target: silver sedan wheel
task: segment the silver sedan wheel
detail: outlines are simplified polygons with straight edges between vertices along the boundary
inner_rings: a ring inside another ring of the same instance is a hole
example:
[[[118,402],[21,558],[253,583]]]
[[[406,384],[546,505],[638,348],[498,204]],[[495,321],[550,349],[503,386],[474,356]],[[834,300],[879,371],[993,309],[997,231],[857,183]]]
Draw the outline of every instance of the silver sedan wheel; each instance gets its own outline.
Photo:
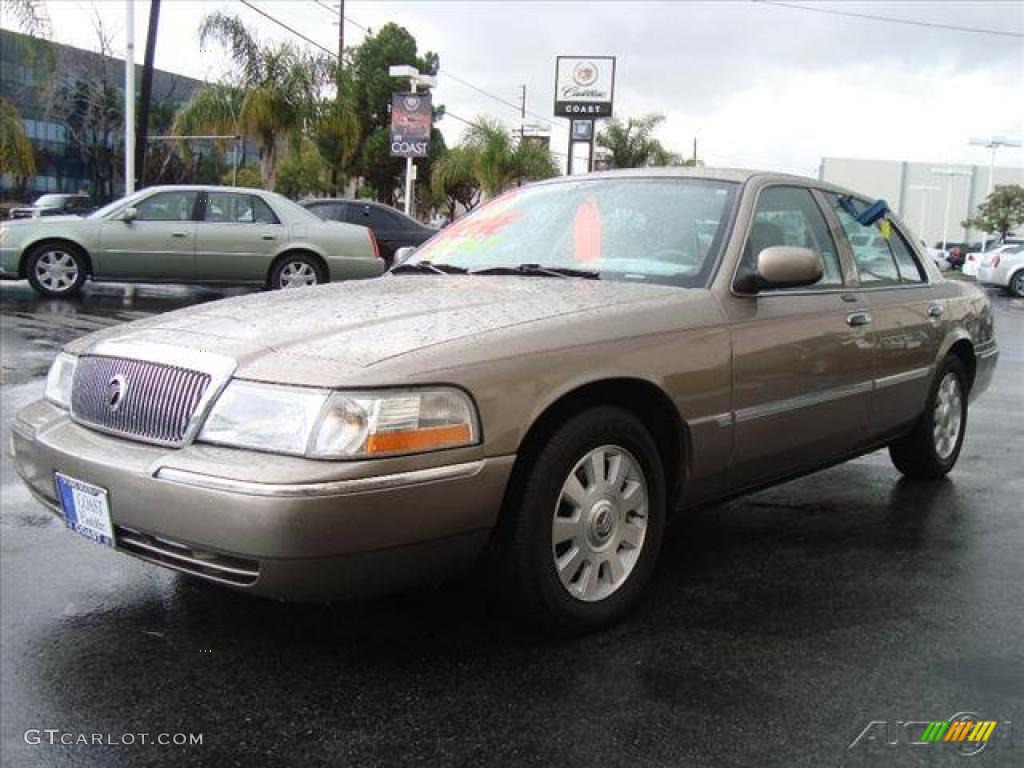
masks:
[[[316,285],[318,281],[316,272],[312,266],[306,262],[297,261],[287,263],[280,272],[279,283],[279,288],[290,288]]]
[[[586,602],[599,602],[615,592],[628,580],[638,561],[643,547],[648,521],[648,490],[642,469],[636,459],[625,448],[606,445],[591,450],[578,462],[565,480],[555,508],[552,529],[552,551],[557,574],[563,586],[574,598]]]
[[[963,404],[960,380],[956,374],[949,372],[943,378],[938,389],[933,414],[933,438],[936,452],[941,460],[946,460],[951,456],[958,442],[963,420]]]
[[[39,284],[49,291],[56,293],[67,291],[74,285],[79,275],[79,265],[73,256],[65,251],[45,251],[37,260],[34,269],[35,277]]]
[[[1015,296],[1024,297],[1024,270],[1014,275],[1010,284],[1010,290]]]

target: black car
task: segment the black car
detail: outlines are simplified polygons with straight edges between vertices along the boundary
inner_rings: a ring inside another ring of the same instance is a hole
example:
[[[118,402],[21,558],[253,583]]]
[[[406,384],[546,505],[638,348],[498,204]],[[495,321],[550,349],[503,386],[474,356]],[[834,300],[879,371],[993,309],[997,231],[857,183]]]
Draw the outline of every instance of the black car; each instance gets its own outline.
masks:
[[[365,200],[352,200],[331,198],[306,200],[299,203],[324,220],[331,220],[355,224],[367,227],[372,231],[378,243],[380,255],[390,267],[393,261],[395,252],[399,248],[407,246],[418,246],[434,235],[438,230],[424,225],[389,206]]]
[[[31,218],[41,216],[68,215],[85,215],[95,210],[96,206],[90,197],[85,194],[70,193],[66,194],[45,194],[38,198],[33,205],[10,209],[10,219]]]

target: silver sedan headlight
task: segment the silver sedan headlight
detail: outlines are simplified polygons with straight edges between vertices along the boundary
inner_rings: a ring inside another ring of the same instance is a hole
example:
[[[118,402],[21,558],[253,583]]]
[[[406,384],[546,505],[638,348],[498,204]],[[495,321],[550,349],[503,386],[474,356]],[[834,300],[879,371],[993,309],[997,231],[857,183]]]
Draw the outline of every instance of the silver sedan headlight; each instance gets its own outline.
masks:
[[[453,387],[345,392],[235,381],[221,393],[198,438],[206,442],[320,459],[370,458],[416,453],[472,445],[479,442],[479,426],[475,408],[467,393]]]
[[[61,352],[57,355],[48,372],[44,396],[52,403],[64,409],[70,409],[73,377],[78,360],[77,356]]]

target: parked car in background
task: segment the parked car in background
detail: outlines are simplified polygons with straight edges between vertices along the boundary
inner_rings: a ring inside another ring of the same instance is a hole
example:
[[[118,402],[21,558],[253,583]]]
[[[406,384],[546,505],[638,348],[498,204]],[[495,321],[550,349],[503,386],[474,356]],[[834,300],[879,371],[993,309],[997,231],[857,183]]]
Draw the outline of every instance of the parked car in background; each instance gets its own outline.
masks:
[[[322,220],[281,195],[254,189],[204,186],[164,186],[148,188],[112,203],[85,218],[33,219],[6,222],[0,228],[0,279],[26,278],[39,294],[66,297],[77,292],[87,278],[99,281],[198,283],[233,285],[263,285],[273,288],[298,287],[331,281],[379,276],[386,269],[370,230]]]
[[[90,196],[85,194],[44,194],[35,201],[31,206],[27,206],[11,208],[9,214],[11,219],[36,218],[45,216],[72,215],[84,216],[92,212],[97,208]]]
[[[950,263],[946,257],[946,252],[939,248],[933,248],[928,246],[924,240],[919,240],[920,244],[936,266],[941,272],[948,271],[951,267]]]
[[[944,280],[897,220],[882,249],[852,244],[878,228],[861,224],[844,209],[846,190],[815,180],[776,174],[702,168],[630,170],[557,179],[516,189],[455,222],[381,280],[321,286],[289,296],[258,294],[218,301],[87,335],[68,344],[51,367],[44,398],[19,410],[11,428],[14,465],[37,499],[79,533],[124,553],[258,595],[315,600],[393,591],[467,570],[486,552],[528,615],[558,633],[606,626],[637,604],[656,565],[666,521],[702,505],[778,482],[887,446],[897,468],[909,478],[937,481],[955,466],[968,424],[968,403],[989,387],[998,355],[990,301],[975,284]],[[839,532],[826,541],[829,556],[842,544]]]
[[[978,267],[976,276],[979,283],[989,286],[1000,287],[1008,290],[1015,297],[1024,298],[1024,244],[1012,244],[1002,246],[993,252],[984,254]]]
[[[437,233],[436,228],[426,226],[392,207],[371,201],[327,198],[303,200],[300,204],[321,218],[326,220],[350,223],[366,227],[374,233],[380,249],[380,255],[389,265],[393,263],[395,251],[399,248],[407,246],[418,246]]]

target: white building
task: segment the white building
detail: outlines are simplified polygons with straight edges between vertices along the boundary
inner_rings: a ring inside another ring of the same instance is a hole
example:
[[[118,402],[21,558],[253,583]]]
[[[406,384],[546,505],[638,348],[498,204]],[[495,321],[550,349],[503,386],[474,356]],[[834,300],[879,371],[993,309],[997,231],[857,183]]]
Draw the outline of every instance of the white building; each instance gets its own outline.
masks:
[[[827,157],[822,160],[819,170],[819,178],[843,186],[872,198],[883,198],[896,213],[930,245],[942,242],[945,231],[948,242],[976,241],[981,239],[981,232],[965,230],[960,223],[976,214],[977,205],[984,201],[988,193],[989,169],[987,165],[948,165],[934,163]],[[994,185],[1024,185],[1024,168],[996,166],[994,173]],[[955,175],[944,175],[942,171],[952,171]]]

